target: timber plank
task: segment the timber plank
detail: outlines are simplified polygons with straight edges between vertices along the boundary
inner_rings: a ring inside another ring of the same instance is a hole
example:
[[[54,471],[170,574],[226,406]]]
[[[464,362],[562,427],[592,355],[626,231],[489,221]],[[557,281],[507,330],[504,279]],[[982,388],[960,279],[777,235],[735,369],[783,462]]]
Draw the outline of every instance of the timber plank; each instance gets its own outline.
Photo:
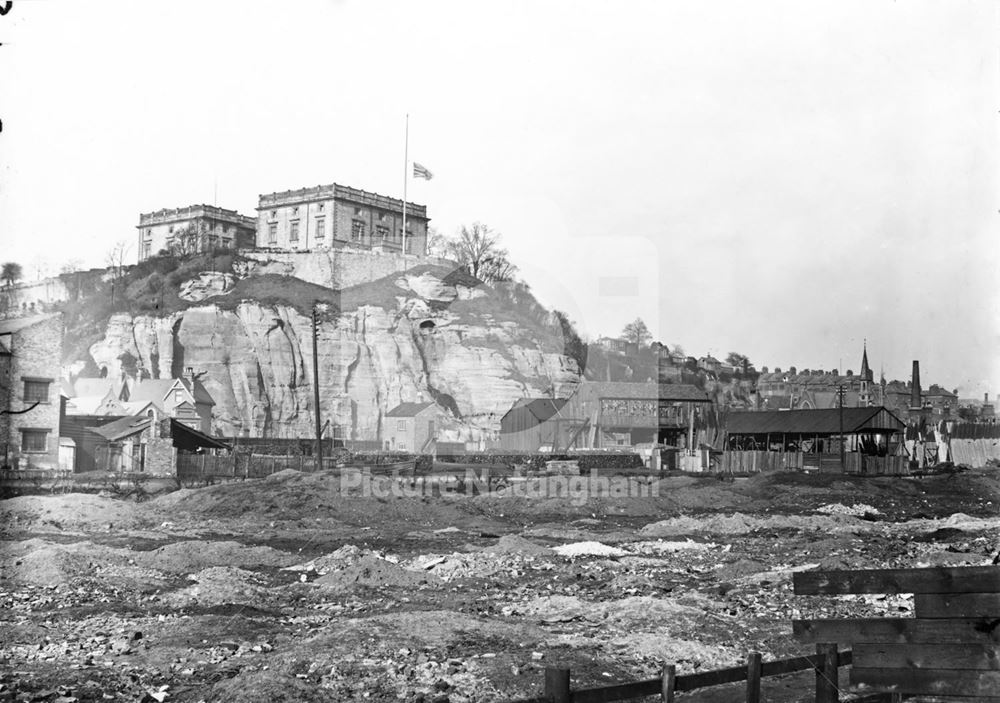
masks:
[[[876,618],[862,619],[793,620],[793,636],[801,642],[824,643],[909,643],[944,644],[959,643],[996,645],[1000,640],[1000,619],[977,618],[924,620],[910,618]]]
[[[961,696],[994,696],[1000,689],[1000,671],[952,671],[936,669],[907,671],[902,677],[898,669],[870,668],[855,667],[851,668],[850,679],[853,685],[865,684],[887,691],[905,694],[935,694]]]
[[[1000,670],[1000,650],[997,646],[973,644],[886,644],[854,643],[853,648],[855,665],[860,668],[913,669],[982,670]]]
[[[895,569],[804,571],[793,574],[794,594],[799,595],[828,595],[870,593],[979,593],[1000,592],[1000,568],[993,566],[974,567],[944,567],[913,569]]]
[[[950,594],[943,593],[939,594],[915,594],[915,614],[917,618],[955,618],[978,617],[1000,617],[1000,593],[968,593]]]

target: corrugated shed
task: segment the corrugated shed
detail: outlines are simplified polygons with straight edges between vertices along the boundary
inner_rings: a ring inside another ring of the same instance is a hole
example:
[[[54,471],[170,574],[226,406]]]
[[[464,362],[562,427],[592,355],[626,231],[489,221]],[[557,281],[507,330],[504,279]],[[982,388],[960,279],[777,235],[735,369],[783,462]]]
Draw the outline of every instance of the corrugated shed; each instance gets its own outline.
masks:
[[[837,408],[827,409],[749,412],[731,412],[727,418],[726,431],[730,434],[793,434],[820,435],[839,434],[841,430],[841,410]],[[879,431],[902,431],[904,423],[884,407],[864,407],[860,408],[843,408],[843,432],[848,433]]]

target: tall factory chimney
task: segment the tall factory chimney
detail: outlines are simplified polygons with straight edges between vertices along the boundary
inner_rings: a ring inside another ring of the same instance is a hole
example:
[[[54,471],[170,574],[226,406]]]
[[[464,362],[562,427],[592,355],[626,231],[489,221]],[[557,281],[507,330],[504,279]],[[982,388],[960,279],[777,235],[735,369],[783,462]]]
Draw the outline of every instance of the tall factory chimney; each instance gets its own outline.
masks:
[[[920,385],[919,364],[919,360],[913,360],[912,365],[911,401],[910,406],[912,408],[921,408],[921,392]]]

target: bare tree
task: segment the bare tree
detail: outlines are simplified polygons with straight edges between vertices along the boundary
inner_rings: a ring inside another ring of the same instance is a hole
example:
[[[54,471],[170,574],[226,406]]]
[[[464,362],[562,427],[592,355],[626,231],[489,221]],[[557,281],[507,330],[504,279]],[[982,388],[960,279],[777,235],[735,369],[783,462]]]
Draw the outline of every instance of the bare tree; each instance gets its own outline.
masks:
[[[510,262],[508,251],[499,245],[500,234],[492,230],[486,224],[475,222],[470,226],[462,225],[456,237],[444,240],[444,249],[448,255],[468,270],[470,274],[488,283],[512,280],[518,268]]]
[[[169,249],[172,254],[179,256],[184,256],[196,253],[198,250],[199,234],[194,224],[189,224],[188,226],[175,232]]]
[[[745,355],[735,352],[730,352],[726,358],[726,362],[736,368],[742,370],[744,366],[749,367],[750,363],[749,358]]]
[[[125,258],[131,246],[127,241],[121,240],[115,244],[111,250],[106,254],[106,261],[111,278],[112,288],[112,303],[114,303],[116,295],[116,289],[120,287],[119,283],[125,276]]]
[[[622,331],[621,335],[624,340],[641,346],[648,342],[653,337],[645,323],[641,318],[637,318],[632,322],[626,324]]]

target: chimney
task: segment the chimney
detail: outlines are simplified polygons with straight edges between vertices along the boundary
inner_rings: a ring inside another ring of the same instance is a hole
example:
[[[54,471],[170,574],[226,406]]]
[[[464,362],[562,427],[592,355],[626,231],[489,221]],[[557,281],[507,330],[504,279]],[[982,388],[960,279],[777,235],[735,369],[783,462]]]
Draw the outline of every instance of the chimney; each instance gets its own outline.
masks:
[[[910,408],[917,408],[921,407],[921,391],[920,386],[919,363],[918,359],[912,362],[912,375],[911,398]]]
[[[984,405],[988,405],[989,403],[989,396],[988,392],[985,392],[984,395]]]
[[[183,377],[186,382],[193,388],[194,374],[193,367],[186,367]]]

